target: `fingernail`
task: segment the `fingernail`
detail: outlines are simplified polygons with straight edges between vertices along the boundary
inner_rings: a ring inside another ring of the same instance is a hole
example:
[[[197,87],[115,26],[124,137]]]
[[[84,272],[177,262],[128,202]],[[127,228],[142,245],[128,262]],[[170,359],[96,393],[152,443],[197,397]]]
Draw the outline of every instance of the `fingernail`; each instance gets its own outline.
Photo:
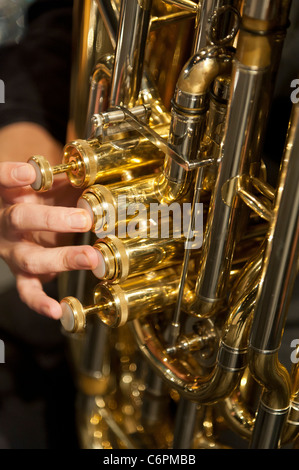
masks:
[[[17,180],[21,182],[31,182],[33,179],[33,169],[31,166],[27,165],[22,165],[17,167],[12,170],[12,176]]]
[[[75,261],[78,266],[82,268],[89,268],[91,267],[91,263],[89,259],[86,255],[82,254],[78,254],[75,258]]]
[[[70,215],[68,219],[69,226],[73,229],[81,229],[86,228],[89,224],[88,218],[85,214],[81,213],[74,213]]]

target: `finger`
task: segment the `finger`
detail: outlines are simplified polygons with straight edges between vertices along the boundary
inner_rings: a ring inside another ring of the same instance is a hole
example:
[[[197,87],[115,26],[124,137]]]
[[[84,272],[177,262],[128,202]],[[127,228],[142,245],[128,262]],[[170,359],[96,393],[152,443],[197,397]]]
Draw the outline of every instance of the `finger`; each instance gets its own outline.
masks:
[[[40,314],[54,319],[58,319],[62,316],[62,312],[60,304],[55,300],[48,296],[44,291],[40,280],[36,278],[28,277],[19,274],[16,278],[16,284],[19,295],[22,301],[30,308],[36,312]]]
[[[45,206],[37,204],[32,204],[20,203],[7,208],[4,214],[5,223],[8,230],[13,230],[22,232],[27,231],[46,231],[63,233],[82,232],[87,232],[91,227],[92,223],[91,218],[87,211],[81,209],[73,208],[59,207]]]
[[[36,175],[33,167],[27,163],[17,162],[0,162],[0,188],[13,188],[25,186],[29,185],[33,183],[36,177]]]
[[[13,272],[21,272],[35,276],[46,275],[50,273],[58,273],[75,270],[94,270],[98,263],[98,257],[96,251],[93,247],[87,245],[81,246],[62,247],[50,248],[44,248],[28,242],[24,242],[17,245],[10,254],[9,263],[12,267]]]

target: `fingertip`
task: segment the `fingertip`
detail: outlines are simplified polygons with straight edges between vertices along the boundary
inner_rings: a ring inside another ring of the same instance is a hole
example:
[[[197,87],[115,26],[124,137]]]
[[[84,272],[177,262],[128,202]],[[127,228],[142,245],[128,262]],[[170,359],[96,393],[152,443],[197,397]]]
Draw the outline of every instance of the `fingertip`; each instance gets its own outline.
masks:
[[[25,163],[21,164],[13,167],[11,171],[11,177],[17,182],[15,183],[27,184],[27,185],[31,184],[35,181],[36,177],[36,173],[34,169],[31,164]]]
[[[61,307],[59,303],[53,300],[42,307],[41,312],[43,315],[55,320],[59,320],[60,319],[62,315],[62,311]]]
[[[94,249],[90,246],[82,246],[75,256],[74,257],[75,265],[75,269],[79,269],[92,270],[96,267],[98,263],[98,259]]]
[[[98,256],[97,251],[96,249],[90,246],[89,245],[87,255],[90,261],[91,267],[91,269],[95,269],[98,266],[99,260]]]
[[[78,230],[84,232],[85,232],[89,231],[92,225],[92,220],[91,222],[90,216],[87,211],[83,210],[79,209],[81,210],[76,210],[72,212],[71,213],[68,217],[67,221],[69,226],[72,230]]]

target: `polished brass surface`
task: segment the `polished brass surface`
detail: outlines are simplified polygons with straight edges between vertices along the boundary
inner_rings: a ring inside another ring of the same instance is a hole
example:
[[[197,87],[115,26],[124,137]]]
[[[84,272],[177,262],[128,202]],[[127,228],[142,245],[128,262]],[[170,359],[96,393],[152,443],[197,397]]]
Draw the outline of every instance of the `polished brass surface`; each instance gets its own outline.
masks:
[[[55,174],[66,171],[70,184],[82,189],[77,205],[88,210],[94,222],[88,241],[98,253],[99,264],[84,280],[81,272],[75,289],[66,283],[61,298],[63,313],[61,323],[68,335],[75,366],[78,391],[78,429],[82,448],[107,448],[210,449],[227,448],[226,434],[229,430],[249,448],[276,448],[286,445],[299,446],[299,385],[298,360],[289,371],[279,358],[291,293],[298,268],[298,197],[299,107],[294,104],[276,187],[269,184],[263,150],[274,87],[287,28],[291,2],[287,0],[182,0],[98,1],[75,2],[75,37],[77,44],[74,67],[69,135],[61,165],[51,168],[44,157],[31,158],[38,175],[34,190],[50,190]],[[199,220],[198,204],[203,204],[202,243],[194,249],[189,243]],[[168,236],[161,236],[165,224],[182,223],[188,205],[187,228],[180,236],[170,228]],[[153,221],[149,211],[153,204],[167,209],[163,217]],[[142,209],[146,211],[145,219],[135,218]],[[156,236],[148,236],[154,226]],[[133,235],[128,229],[134,225]]]
[[[117,282],[122,282],[130,276],[138,275],[150,271],[164,268],[176,264],[181,264],[183,257],[185,240],[178,238],[161,238],[157,239],[145,238],[133,239],[131,238],[121,239],[114,236],[99,240],[94,244],[94,248],[100,252],[101,259],[104,263],[104,272],[101,265],[100,271],[104,273],[102,276],[97,275],[99,268],[94,270],[94,274],[100,279],[104,281]]]
[[[128,140],[124,143],[102,143],[100,139],[78,140],[69,143],[64,147],[63,154],[62,164],[51,167],[44,157],[40,156],[33,156],[27,161],[35,167],[37,175],[37,181],[31,186],[37,191],[47,191],[52,187],[55,174],[66,173],[71,185],[77,188],[84,188],[100,182],[105,183],[111,183],[122,180],[137,177],[145,172],[153,172],[161,166],[163,161],[163,155],[161,151],[141,137]],[[166,135],[167,129],[167,125],[161,125],[155,128],[155,131],[162,135]],[[36,183],[40,180],[40,184]]]

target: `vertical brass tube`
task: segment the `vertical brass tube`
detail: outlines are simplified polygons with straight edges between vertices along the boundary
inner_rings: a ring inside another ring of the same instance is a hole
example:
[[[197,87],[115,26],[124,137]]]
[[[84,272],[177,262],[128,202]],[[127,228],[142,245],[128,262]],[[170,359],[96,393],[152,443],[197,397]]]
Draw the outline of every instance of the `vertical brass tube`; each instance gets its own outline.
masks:
[[[299,148],[299,106],[294,104],[285,150],[284,160],[280,172],[280,177],[271,223],[268,234],[262,276],[262,282],[259,289],[254,322],[251,335],[251,348],[262,351],[275,351],[279,348],[290,296],[297,271],[298,235],[299,195],[299,188],[298,184],[299,178],[298,156]]]
[[[198,414],[197,410],[198,404],[189,400],[182,398],[181,397],[178,406],[178,411],[176,417],[173,444],[173,449],[191,449],[194,437],[194,431]]]
[[[250,364],[252,373],[264,388],[260,405],[261,415],[258,414],[252,439],[251,448],[265,447],[274,448],[279,445],[281,432],[289,409],[290,391],[290,378],[288,373],[278,361],[277,357],[285,324],[288,307],[297,270],[297,263],[299,248],[299,188],[298,184],[299,176],[299,170],[297,158],[299,149],[299,106],[294,104],[287,138],[283,163],[280,172],[279,185],[276,196],[272,220],[269,230],[262,274],[262,281],[259,288],[250,341]]]
[[[100,13],[112,46],[115,50],[118,24],[118,15],[113,8],[110,0],[96,0]]]
[[[292,386],[290,404],[290,409],[289,414],[287,419],[287,423],[283,431],[282,440],[283,443],[286,442],[294,441],[299,434],[299,361],[298,363],[293,365],[291,373],[291,380]]]
[[[86,130],[85,134],[87,138],[91,137],[93,133],[93,129],[92,116],[103,112],[107,110],[108,106],[111,82],[111,78],[114,60],[114,56],[110,54],[106,54],[100,61],[97,65],[95,70],[90,80],[90,89],[87,113],[88,118],[86,125]]]
[[[233,68],[231,94],[223,150],[223,154],[215,187],[211,200],[200,270],[196,288],[197,300],[192,308],[191,313],[199,315],[211,315],[226,296],[230,270],[242,207],[240,201],[235,196],[234,180],[238,175],[251,174],[258,170],[263,132],[268,111],[261,107],[264,102],[265,89],[273,78],[276,71],[273,62],[277,65],[280,49],[276,52],[276,44],[277,36],[273,30],[274,18],[269,16],[268,20],[244,16],[238,41],[237,50]],[[279,43],[283,42],[279,31]],[[248,1],[248,8],[253,4]],[[254,10],[248,9],[250,15]],[[275,53],[273,59],[273,49]]]
[[[207,47],[199,53],[194,55],[185,65],[178,79],[171,112],[172,116],[169,135],[169,142],[171,146],[189,162],[197,159],[201,140],[203,136],[206,115],[208,104],[208,95],[210,87],[214,79],[220,74],[230,73],[232,64],[233,52],[231,49],[227,49],[214,47]],[[166,201],[170,201],[178,199],[187,193],[193,180],[194,175],[183,168],[171,158],[166,157],[164,167],[161,176],[158,180],[157,190]]]
[[[86,133],[87,120],[92,118],[87,115],[90,87],[90,78],[100,57],[104,55],[113,53],[113,48],[111,44],[109,36],[106,31],[96,0],[74,0],[73,41],[73,64],[72,62],[70,116],[69,120],[67,141],[71,141],[79,138],[86,138]]]
[[[140,89],[143,67],[145,46],[148,33],[152,0],[144,0],[140,1],[134,0],[122,0],[121,7],[116,51],[115,52],[115,63],[112,77],[110,101],[110,107],[119,105],[130,106],[135,106]]]
[[[227,42],[233,43],[234,36],[230,42],[228,35],[230,34],[231,26],[228,21],[223,21],[223,17],[218,16],[220,20],[216,26],[212,24],[212,20],[221,10],[226,9],[232,12],[234,7],[238,12],[241,2],[240,0],[202,0],[202,4],[199,13],[199,26],[197,29],[193,47],[195,53],[203,48],[212,44],[213,44],[212,31],[212,27],[214,32],[217,31],[217,39],[215,37],[215,44],[218,39],[221,43],[223,38],[227,38]]]

